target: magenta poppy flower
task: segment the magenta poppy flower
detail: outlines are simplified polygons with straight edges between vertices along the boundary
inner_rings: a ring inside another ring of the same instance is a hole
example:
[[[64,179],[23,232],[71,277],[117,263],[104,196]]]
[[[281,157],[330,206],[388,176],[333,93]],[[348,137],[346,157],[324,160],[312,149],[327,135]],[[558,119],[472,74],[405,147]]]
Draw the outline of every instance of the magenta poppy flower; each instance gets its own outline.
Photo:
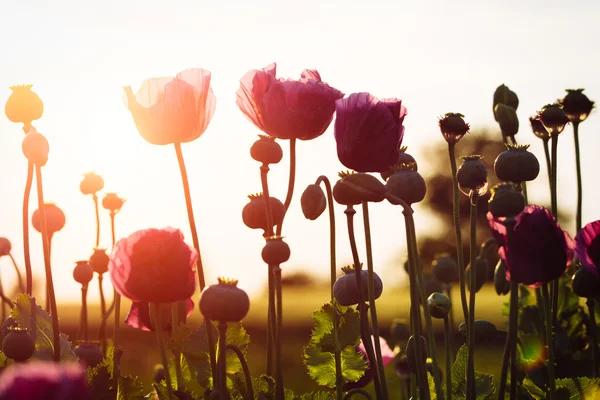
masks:
[[[274,63],[260,70],[250,70],[240,81],[240,88],[237,92],[237,104],[240,109],[252,123],[268,135],[281,139],[293,139],[308,140],[313,139],[323,134],[331,123],[335,109],[335,101],[345,96],[342,92],[322,82],[320,75],[316,70],[304,70],[299,80],[276,78],[276,64]]]
[[[140,89],[134,94],[131,87],[125,87],[126,103],[132,115],[137,128],[142,137],[151,144],[162,145],[190,142],[200,137],[206,129],[215,111],[216,105],[216,98],[210,86],[211,73],[203,69],[189,69],[179,73],[174,77],[152,78],[144,81]]]
[[[407,111],[400,99],[384,99],[380,100],[368,93],[354,93],[347,97],[336,102],[335,138],[337,143],[338,158],[343,165],[358,172],[384,172],[397,162],[404,132],[403,121]]]
[[[126,238],[119,240],[116,244],[109,263],[109,269],[113,285],[120,294],[134,302],[143,303],[153,302],[158,303],[169,303],[179,301],[186,301],[193,295],[195,288],[196,271],[195,267],[198,257],[197,251],[184,242],[182,232],[177,229],[167,228],[163,229],[150,229],[138,231]]]
[[[584,268],[597,275],[600,275],[600,220],[599,220],[586,224],[578,233],[575,239],[575,249],[577,258]]]
[[[372,381],[373,377],[373,372],[369,363],[366,370],[364,374],[358,381],[354,382],[346,382],[343,387],[344,391],[347,391],[356,388],[363,388]],[[381,337],[379,338],[383,364],[385,367],[391,363],[395,357],[395,353],[393,351],[389,346],[387,342],[384,338]],[[360,344],[356,347],[357,351],[361,353],[364,359],[368,362],[368,358],[366,350],[364,344],[361,339]],[[374,350],[375,346],[374,336],[371,336],[372,344]]]
[[[9,366],[0,376],[0,400],[37,400],[41,399],[48,400],[84,400],[92,398],[86,385],[87,375],[83,367],[78,363],[56,363],[35,361]]]
[[[149,303],[133,302],[129,313],[125,321],[126,324],[134,328],[146,331],[155,331],[155,327],[151,320]],[[192,299],[188,299],[186,302],[187,306],[187,316],[189,317],[192,313],[194,309],[194,303]],[[163,321],[166,321],[165,329],[169,331],[172,329],[171,318],[163,318]]]
[[[538,287],[543,283],[551,281],[561,276],[572,259],[574,254],[574,244],[567,232],[562,230],[556,220],[547,209],[534,205],[528,205],[520,214],[515,217],[516,222],[510,244],[507,241],[507,231],[501,220],[494,218],[491,213],[487,214],[488,222],[493,234],[499,245],[498,253],[506,265],[506,278],[515,280],[520,283],[533,287]]]

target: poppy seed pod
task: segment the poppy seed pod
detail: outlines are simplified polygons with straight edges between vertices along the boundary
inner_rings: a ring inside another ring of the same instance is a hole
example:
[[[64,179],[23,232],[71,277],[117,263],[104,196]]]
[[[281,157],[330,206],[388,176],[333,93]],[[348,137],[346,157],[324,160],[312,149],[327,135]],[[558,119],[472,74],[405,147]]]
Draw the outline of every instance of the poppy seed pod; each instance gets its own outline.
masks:
[[[458,273],[458,266],[456,261],[452,258],[447,255],[443,255],[437,257],[432,263],[432,270],[433,274],[438,281],[448,284],[458,282],[459,278]]]
[[[99,191],[103,189],[104,185],[104,181],[102,177],[94,172],[90,172],[85,174],[83,179],[80,185],[80,191],[85,195],[95,194]]]
[[[95,249],[92,255],[89,260],[89,264],[95,273],[102,274],[108,271],[108,266],[110,259],[106,253],[106,249]]]
[[[4,256],[8,256],[11,253],[12,247],[10,240],[6,238],[2,237],[0,237],[0,257]]]
[[[252,229],[262,229],[267,232],[267,220],[265,202],[265,198],[261,192],[257,194],[249,195],[250,202],[243,207],[242,214],[242,218],[245,225]],[[270,202],[273,220],[273,226],[281,224],[285,214],[285,209],[283,203],[275,197],[270,197]]]
[[[381,178],[385,181],[395,172],[396,172],[399,167],[404,164],[414,164],[414,170],[418,172],[418,166],[414,157],[406,152],[408,146],[402,146],[399,150],[399,155],[396,163],[385,171],[380,173]]]
[[[102,204],[103,208],[116,213],[116,212],[121,211],[120,210],[125,202],[125,199],[124,199],[120,197],[115,193],[107,193],[102,200]]]
[[[26,329],[18,328],[13,328],[9,330],[2,343],[2,351],[7,357],[17,362],[22,362],[28,360],[33,354],[35,350],[35,346],[33,340]]]
[[[470,128],[469,124],[464,121],[464,115],[457,113],[446,113],[444,116],[439,118],[438,123],[441,132],[444,138],[448,143],[453,144],[457,143],[464,135],[468,133]]]
[[[274,137],[269,136],[265,135],[259,135],[259,139],[253,143],[250,149],[250,154],[253,159],[264,164],[276,164],[280,162],[283,156],[283,152],[281,146],[276,142]]]
[[[262,250],[262,258],[264,262],[270,265],[278,265],[283,263],[290,259],[290,248],[286,242],[284,242],[282,237],[278,236],[273,236],[268,238],[266,243]]]
[[[397,343],[408,339],[410,335],[410,329],[408,325],[404,320],[394,319],[390,327],[390,335],[393,342]]]
[[[92,280],[94,271],[90,265],[88,261],[78,261],[73,271],[73,276],[74,280],[82,285],[86,285]]]
[[[427,189],[425,181],[421,175],[416,170],[416,164],[403,164],[396,169],[396,170],[388,179],[385,186],[386,186],[388,193],[410,205],[422,201],[426,194]],[[389,199],[391,204],[397,205],[400,203],[393,199]]]
[[[358,304],[360,301],[360,294],[357,289],[356,273],[354,267],[350,266],[347,266],[341,269],[345,274],[336,280],[334,284],[333,291],[334,296],[340,305],[347,306]],[[383,283],[379,276],[374,271],[373,275],[374,285],[374,291],[373,295],[374,299],[378,299],[381,295],[383,290]],[[361,270],[361,281],[363,288],[364,299],[368,301],[368,271],[365,270]]]
[[[498,155],[494,163],[494,169],[498,178],[504,181],[509,181],[519,183],[526,181],[531,181],[537,178],[540,168],[539,163],[535,155],[528,151],[529,145],[512,145],[508,144],[506,150]]]
[[[334,199],[340,204],[349,206],[360,204],[363,202],[380,202],[385,199],[386,191],[385,185],[375,177],[366,173],[352,173],[348,171],[337,174],[341,179],[337,181],[332,190]]]
[[[575,294],[580,297],[585,298],[592,298],[600,296],[600,276],[597,275],[585,268],[579,268],[574,274],[572,278],[572,287]]]
[[[594,102],[590,100],[586,95],[582,93],[584,89],[567,89],[567,95],[563,99],[559,101],[563,108],[568,118],[573,122],[578,123],[584,121],[588,117],[594,106]]]
[[[475,260],[475,264],[476,284],[475,292],[477,293],[484,285],[487,279],[488,263],[484,258],[477,257]],[[465,272],[467,280],[467,287],[470,292],[471,289],[471,277],[470,270],[472,266],[472,262],[467,268]]]
[[[514,185],[509,183],[501,183],[496,185],[490,190],[491,194],[490,198],[488,201],[488,208],[491,214],[496,218],[507,217],[507,218],[516,216],[525,208],[525,200],[523,195],[518,191],[516,189]]]
[[[411,373],[417,373],[417,362],[425,364],[427,357],[427,344],[425,338],[422,336],[420,336],[421,342],[420,349],[421,351],[420,360],[417,356],[415,344],[415,335],[411,335],[407,343],[406,353],[407,357],[408,366]]]
[[[87,368],[93,368],[102,362],[104,357],[99,343],[89,342],[83,342],[74,348],[73,352],[79,357],[79,361]]]
[[[442,293],[437,292],[433,293],[428,297],[427,302],[428,308],[429,306],[431,316],[438,319],[443,319],[447,317],[452,307],[450,299],[446,295]]]
[[[548,104],[542,108],[542,111],[539,111],[538,114],[542,123],[547,130],[551,135],[557,135],[561,133],[564,129],[569,120],[564,110],[560,104]]]
[[[10,88],[12,92],[7,101],[5,107],[5,113],[7,117],[11,122],[28,124],[35,120],[41,118],[44,109],[43,102],[36,93],[31,90],[33,85],[18,85],[16,86],[11,86]]]
[[[459,167],[456,175],[459,185],[463,188],[469,189],[471,191],[476,191],[480,196],[486,193],[487,189],[487,169],[482,161],[483,157],[479,155],[468,155],[460,158],[463,160],[463,164]]]
[[[245,291],[237,287],[238,280],[222,278],[218,278],[218,284],[210,286],[203,291],[201,295],[199,304],[200,310],[204,317],[211,320],[222,322],[239,322],[245,317],[249,310],[250,304],[249,298]]]
[[[510,282],[506,278],[506,267],[502,259],[500,259],[497,264],[494,271],[494,286],[495,290],[498,295],[507,295],[510,291]]]
[[[550,138],[550,134],[546,129],[542,123],[539,116],[537,115],[535,116],[529,118],[529,119],[531,126],[532,132],[533,132],[535,136],[543,140],[549,140]]]
[[[48,160],[49,148],[49,143],[45,136],[35,130],[33,127],[30,132],[25,135],[22,142],[22,149],[23,153],[28,160],[30,162],[41,167],[46,165]]]
[[[518,97],[515,92],[509,89],[506,85],[502,84],[495,91],[493,97],[493,110],[495,110],[498,104],[503,104],[511,107],[516,110],[518,109],[519,101]]]
[[[51,236],[55,233],[59,231],[65,226],[66,220],[65,214],[63,212],[59,207],[52,203],[45,203],[44,207],[47,229],[49,235]],[[41,228],[39,208],[32,214],[32,224],[35,229],[39,232],[41,232]]]
[[[495,106],[494,111],[495,117],[500,126],[503,136],[508,137],[513,137],[518,133],[519,127],[519,122],[518,117],[516,111],[513,107],[500,103]]]
[[[486,320],[474,320],[474,334],[476,338],[484,338],[490,335],[495,334],[498,330],[496,326],[492,323]],[[466,325],[463,321],[459,326],[458,330],[462,335],[466,335]]]
[[[325,195],[323,191],[319,185],[315,184],[310,184],[304,191],[301,196],[301,205],[302,211],[305,217],[310,220],[315,220],[325,211],[327,204],[327,200]]]
[[[3,323],[1,329],[1,331],[2,337],[6,337],[10,331],[14,328],[18,328],[19,326],[15,320],[11,317],[9,316]]]

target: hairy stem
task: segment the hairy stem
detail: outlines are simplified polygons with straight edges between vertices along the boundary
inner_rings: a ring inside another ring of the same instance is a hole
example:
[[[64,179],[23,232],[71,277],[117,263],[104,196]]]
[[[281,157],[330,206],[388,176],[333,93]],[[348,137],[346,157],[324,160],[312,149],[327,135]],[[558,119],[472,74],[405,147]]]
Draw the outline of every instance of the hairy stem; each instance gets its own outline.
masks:
[[[476,238],[477,214],[477,205],[478,195],[477,191],[472,190],[470,196],[470,289],[468,330],[468,352],[467,375],[467,390],[469,394],[468,399],[476,399],[475,384],[474,350],[475,342],[474,326],[475,312],[475,301],[477,288],[476,275],[476,268],[475,264],[477,247]]]
[[[296,139],[292,137],[289,141],[290,145],[290,161],[289,174],[288,187],[286,196],[284,204],[284,207],[286,214],[291,202],[293,195],[295,183],[296,167]],[[277,226],[276,235],[281,236],[283,221]]]
[[[277,400],[284,399],[284,385],[283,380],[282,357],[282,301],[281,267],[277,264],[273,269],[275,281],[276,303],[276,312],[275,317],[276,321],[275,338],[275,362],[276,384],[275,396]]]
[[[99,208],[99,204],[97,195],[94,193],[92,197],[94,204],[95,209],[96,227],[96,233],[95,248],[98,248],[100,243],[100,223]]]
[[[242,367],[247,389],[247,396],[244,400],[254,400],[254,394],[251,376],[247,362],[241,350],[236,346],[232,344],[227,344],[226,349],[234,352],[238,358],[239,361]]]
[[[170,372],[169,371],[169,364],[167,355],[166,351],[166,347],[162,336],[163,326],[161,307],[160,303],[151,303],[150,306],[151,318],[154,322],[155,331],[157,340],[159,346],[160,354],[161,359],[165,373],[165,377],[168,395],[168,400],[174,400],[173,390]]]
[[[107,314],[106,309],[106,303],[104,294],[103,289],[103,274],[98,274],[98,281],[100,300],[101,315],[103,316]],[[105,356],[106,354],[107,347],[106,338],[106,325],[104,325],[99,333],[99,339],[101,342],[102,351]]]
[[[219,322],[218,326],[219,334],[219,339],[218,343],[219,345],[218,375],[218,388],[221,399],[225,399],[229,397],[225,394],[227,393],[226,372],[226,358],[227,342],[226,338],[227,328],[227,324],[223,322]]]
[[[84,342],[88,342],[88,321],[87,302],[87,298],[88,286],[89,285],[85,284],[81,286],[82,300],[81,323],[81,330]]]
[[[330,276],[331,296],[332,301],[333,299],[333,287],[335,283],[336,279],[336,233],[335,220],[334,199],[333,199],[331,183],[327,177],[322,175],[321,177],[320,175],[314,184],[319,185],[322,181],[326,188],[326,193],[328,205],[329,216],[330,238]]]
[[[451,339],[450,332],[450,325],[449,321],[448,316],[444,316],[444,328],[445,338],[444,342],[445,346],[446,382],[446,396],[445,400],[452,400],[452,386],[451,373],[452,355],[450,343]],[[498,398],[503,399],[503,396]]]

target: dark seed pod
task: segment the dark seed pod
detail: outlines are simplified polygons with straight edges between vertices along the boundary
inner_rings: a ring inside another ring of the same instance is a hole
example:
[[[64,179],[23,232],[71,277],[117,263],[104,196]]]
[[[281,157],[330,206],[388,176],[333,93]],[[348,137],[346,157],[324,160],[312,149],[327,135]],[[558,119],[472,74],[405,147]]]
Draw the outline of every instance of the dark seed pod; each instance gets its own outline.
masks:
[[[2,338],[6,337],[7,335],[12,329],[19,328],[19,326],[15,320],[11,317],[9,316],[3,323],[1,328]]]
[[[33,354],[35,350],[35,346],[33,340],[26,329],[17,328],[13,328],[9,330],[2,343],[2,350],[7,357],[17,362],[22,362],[28,360]]]
[[[307,219],[311,220],[315,220],[325,211],[327,204],[327,200],[325,195],[323,191],[320,186],[315,184],[312,184],[307,186],[307,187],[302,194],[301,199],[301,207],[304,215]]]
[[[539,117],[544,126],[551,135],[557,135],[561,133],[569,122],[569,119],[566,114],[562,106],[556,103],[557,104],[549,104],[543,107],[541,111],[537,113]]]
[[[421,175],[416,170],[416,164],[402,164],[401,166],[396,168],[395,172],[389,177],[385,185],[389,194],[405,202],[409,205],[420,202],[424,199],[427,190],[425,181]],[[400,204],[399,202],[393,199],[389,199],[390,203],[396,205]]]
[[[5,114],[10,121],[17,123],[23,123],[27,124],[38,119],[42,116],[44,108],[42,101],[36,93],[31,90],[33,85],[19,85],[11,87],[12,92],[7,101],[5,107]]]
[[[445,286],[432,275],[423,275],[423,284],[426,298],[427,297],[428,297],[432,294],[438,292],[443,292]]]
[[[509,183],[501,183],[494,186],[491,190],[491,195],[488,201],[488,208],[491,214],[496,218],[506,217],[510,218],[515,216],[522,212],[525,206],[525,201],[524,197],[520,192],[516,190],[515,186]]]
[[[364,173],[359,173],[341,172],[338,174],[341,179],[336,182],[332,190],[335,201],[340,204],[349,206],[360,204],[364,202],[380,202],[385,199],[386,191],[385,185],[374,176]]]
[[[479,155],[462,156],[463,164],[458,168],[457,175],[457,179],[460,186],[467,189],[478,192],[480,196],[486,193],[487,189],[487,169],[481,160],[483,157]],[[468,194],[468,190],[464,192]]]
[[[102,177],[94,172],[90,172],[85,174],[83,179],[80,185],[80,191],[85,195],[95,194],[99,191],[103,189],[104,185],[104,181]]]
[[[537,137],[543,140],[549,140],[550,138],[550,134],[546,129],[542,123],[538,115],[531,117],[529,119],[531,126],[532,131],[536,137]]]
[[[590,114],[594,106],[594,102],[590,100],[583,92],[584,89],[567,89],[567,95],[560,102],[568,118],[573,122],[578,123],[584,121]]]
[[[263,135],[259,135],[259,139],[253,143],[250,149],[250,154],[253,159],[264,164],[275,164],[280,162],[283,156],[283,152],[281,146],[276,142],[274,137]]]
[[[335,281],[333,289],[334,297],[340,305],[347,306],[358,304],[360,301],[360,294],[357,289],[356,273],[353,267],[348,266],[341,269],[346,273]],[[378,299],[381,295],[383,290],[383,283],[379,276],[374,271],[373,275],[374,283],[374,299]],[[368,300],[368,271],[364,270],[361,270],[361,283],[363,287],[363,293],[365,301]]]
[[[422,336],[420,337],[421,341],[421,347],[420,345],[421,350],[420,361],[418,357],[415,346],[415,339],[414,335],[409,338],[407,345],[406,352],[409,369],[411,373],[417,373],[417,362],[421,362],[421,363],[425,364],[427,357],[427,352],[426,348],[427,346],[425,338]]]
[[[488,273],[488,265],[486,259],[477,257],[475,260],[476,285],[476,293],[482,288],[485,283],[487,279]],[[470,263],[465,272],[467,283],[467,288],[470,292],[471,288],[471,265]]]
[[[538,177],[540,168],[539,163],[535,155],[527,150],[530,145],[507,145],[507,150],[499,154],[494,163],[494,169],[498,178],[504,181],[509,181],[519,183],[526,181],[531,181]]]
[[[485,338],[487,336],[494,334],[498,331],[495,325],[487,320],[474,320],[474,333],[476,338],[481,337]],[[459,326],[459,331],[462,335],[466,335],[466,325],[464,321]]]
[[[262,250],[262,258],[264,262],[270,265],[278,265],[283,263],[289,260],[291,252],[290,253],[290,248],[287,243],[282,240],[284,238],[277,236],[272,237],[268,238],[266,243]]]
[[[513,107],[505,105],[500,103],[501,104],[497,104],[494,110],[495,117],[500,126],[503,137],[513,137],[518,133],[519,127],[519,121],[517,116],[516,111]]]
[[[106,249],[95,249],[92,255],[89,260],[89,264],[95,273],[102,274],[108,271],[108,266],[110,259],[106,253]]]
[[[393,343],[397,343],[408,339],[410,335],[410,329],[408,325],[404,320],[394,319],[390,327],[390,335]]]
[[[418,167],[415,158],[406,152],[407,148],[406,146],[402,146],[399,150],[399,154],[397,162],[391,167],[387,170],[381,173],[380,174],[382,179],[385,181],[396,171],[398,167],[402,166],[404,164],[414,164],[415,171],[418,171]]]
[[[600,296],[600,276],[599,276],[584,268],[579,268],[574,274],[572,278],[572,287],[575,294],[580,297],[585,298],[592,298]]]
[[[94,271],[90,265],[88,261],[78,261],[73,271],[73,276],[74,280],[82,285],[86,285],[92,280]]]
[[[395,368],[396,374],[399,378],[406,381],[410,381],[411,377],[411,375],[409,367],[408,360],[406,356],[403,356],[398,359],[395,364]]]
[[[446,113],[443,117],[439,118],[438,123],[441,132],[445,140],[450,144],[454,144],[458,142],[461,138],[469,132],[470,126],[464,120],[464,115],[457,113]]]
[[[79,361],[87,368],[93,368],[100,364],[104,358],[99,343],[89,342],[83,342],[76,347],[73,351],[79,357]]]
[[[438,281],[448,284],[458,282],[459,278],[458,273],[458,266],[455,260],[447,255],[443,255],[438,257],[433,261],[432,266],[432,270],[433,274]]]
[[[444,294],[437,292],[430,295],[427,300],[427,304],[430,310],[430,313],[433,318],[442,319],[447,317],[452,307],[450,299]]]
[[[242,218],[245,225],[252,229],[262,229],[267,232],[267,219],[265,205],[265,198],[262,193],[247,196],[251,201],[245,205],[242,211]],[[276,197],[270,197],[270,202],[273,219],[273,226],[279,225],[283,220],[285,213],[285,207]]]
[[[224,278],[218,278],[218,284],[209,286],[201,294],[199,308],[204,317],[214,321],[225,322],[239,322],[247,315],[250,305],[249,298],[245,291],[237,287],[238,281]]]
[[[501,258],[497,264],[494,273],[494,286],[495,290],[498,295],[507,295],[510,291],[510,282],[506,278],[506,267]]]
[[[493,108],[495,111],[497,104],[503,104],[511,107],[518,110],[519,101],[518,97],[515,92],[509,89],[506,85],[502,84],[495,91],[493,97]]]

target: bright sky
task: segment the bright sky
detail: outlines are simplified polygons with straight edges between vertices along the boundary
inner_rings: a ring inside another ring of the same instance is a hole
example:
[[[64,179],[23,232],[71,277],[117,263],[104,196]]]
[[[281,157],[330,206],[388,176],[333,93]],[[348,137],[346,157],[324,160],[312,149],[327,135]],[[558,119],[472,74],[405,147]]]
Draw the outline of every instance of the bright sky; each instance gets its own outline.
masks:
[[[248,194],[260,191],[259,166],[249,157],[249,148],[259,132],[234,105],[238,82],[245,72],[277,61],[279,76],[297,78],[303,68],[317,68],[325,81],[346,93],[369,91],[379,97],[400,97],[407,108],[405,143],[416,157],[424,146],[442,139],[437,128],[437,116],[449,111],[461,111],[475,128],[495,127],[491,107],[492,92],[503,82],[520,95],[521,143],[529,142],[544,166],[541,142],[530,133],[527,118],[545,104],[563,96],[565,88],[585,87],[589,98],[600,102],[600,87],[598,46],[600,3],[590,0],[573,3],[551,0],[490,2],[433,0],[426,2],[322,0],[286,1],[132,1],[108,0],[101,2],[27,0],[0,4],[0,104],[8,98],[10,85],[30,83],[45,102],[44,116],[34,124],[50,140],[50,160],[45,168],[45,199],[56,203],[66,212],[67,226],[54,237],[53,264],[59,302],[79,299],[79,290],[71,275],[75,260],[89,258],[96,237],[92,200],[78,192],[82,174],[94,169],[105,178],[107,191],[117,191],[128,199],[117,219],[117,236],[122,237],[142,228],[172,226],[180,228],[192,243],[174,148],[150,145],[140,137],[122,100],[123,85],[137,86],[146,78],[173,74],[191,67],[204,67],[213,73],[212,85],[217,98],[217,111],[203,138],[184,146],[202,250],[209,284],[222,274],[239,278],[240,286],[252,292],[262,287],[265,268],[260,257],[262,236],[242,225],[241,212]],[[313,222],[303,219],[298,200],[303,188],[322,173],[333,179],[342,167],[336,157],[333,126],[315,141],[298,143],[298,187],[283,230],[293,252],[283,270],[304,269],[328,277],[328,231],[326,218]],[[11,239],[16,259],[22,266],[21,205],[27,164],[21,150],[22,130],[2,116],[0,120],[0,235]],[[394,261],[405,246],[400,210],[380,203],[371,208],[376,271],[388,271],[386,285],[393,285],[404,276]],[[575,205],[572,132],[568,127],[561,137],[559,151],[560,207]],[[591,165],[599,147],[600,118],[597,112],[581,126],[583,165]],[[584,222],[600,218],[596,169],[584,168],[585,196]],[[271,170],[271,190],[278,198],[285,198],[288,156]],[[341,207],[337,209],[339,266],[349,263],[350,255]],[[40,234],[31,232],[34,271],[43,274]],[[530,191],[530,201],[545,200],[547,179],[544,172]],[[7,286],[15,278],[8,259],[0,259],[2,277]],[[102,246],[110,246],[108,213],[102,213]],[[417,233],[436,228],[421,214]],[[31,211],[37,209],[36,194],[32,194]],[[98,296],[94,286],[89,296]]]

